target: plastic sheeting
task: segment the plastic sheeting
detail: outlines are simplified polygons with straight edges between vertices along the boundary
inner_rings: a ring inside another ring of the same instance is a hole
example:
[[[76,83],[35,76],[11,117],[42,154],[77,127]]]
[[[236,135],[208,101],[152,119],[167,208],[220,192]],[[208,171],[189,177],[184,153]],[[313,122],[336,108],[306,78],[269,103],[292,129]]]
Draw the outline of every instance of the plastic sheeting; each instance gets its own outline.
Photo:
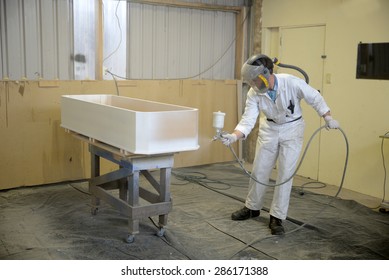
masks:
[[[198,167],[173,169],[171,192],[173,205],[164,237],[158,237],[156,228],[157,216],[142,220],[140,224],[140,233],[135,236],[135,241],[129,244],[124,241],[127,234],[127,218],[103,202],[96,216],[91,215],[87,182],[75,182],[64,184],[0,191],[0,259],[21,259],[25,260],[40,259],[81,260],[122,259],[150,260],[154,259],[169,260],[199,259],[204,260],[245,259],[318,260],[343,259],[376,260],[389,258],[389,215],[372,210],[351,200],[344,200],[306,191],[301,196],[299,187],[293,187],[288,219],[284,223],[286,234],[283,238],[272,236],[268,227],[269,215],[265,206],[259,217],[244,221],[233,221],[229,218],[232,212],[242,207],[247,190],[248,178],[239,168],[232,164],[216,164]],[[273,190],[269,189],[265,205],[270,205]],[[151,173],[156,177],[160,174],[156,171]],[[141,184],[146,184],[147,180],[141,180]]]

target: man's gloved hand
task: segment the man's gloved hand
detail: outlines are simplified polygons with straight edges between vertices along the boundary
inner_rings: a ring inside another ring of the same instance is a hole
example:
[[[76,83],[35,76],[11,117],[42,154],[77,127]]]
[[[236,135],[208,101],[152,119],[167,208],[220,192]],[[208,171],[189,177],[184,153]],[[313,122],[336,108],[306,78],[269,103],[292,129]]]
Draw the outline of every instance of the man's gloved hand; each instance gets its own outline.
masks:
[[[223,134],[221,140],[224,145],[228,146],[233,143],[237,141],[238,138],[236,134],[232,133],[233,134]]]
[[[340,127],[339,122],[333,119],[332,116],[328,115],[329,116],[325,116],[324,119],[326,123],[326,127],[327,131],[329,129],[338,129]]]

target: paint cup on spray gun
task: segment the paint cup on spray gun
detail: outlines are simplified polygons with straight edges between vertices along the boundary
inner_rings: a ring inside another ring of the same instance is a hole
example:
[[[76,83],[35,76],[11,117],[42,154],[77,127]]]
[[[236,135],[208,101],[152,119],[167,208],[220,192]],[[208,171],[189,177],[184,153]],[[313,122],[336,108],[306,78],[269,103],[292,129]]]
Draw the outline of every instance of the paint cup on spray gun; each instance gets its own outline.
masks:
[[[213,126],[216,130],[216,134],[213,138],[213,141],[220,139],[221,139],[222,135],[222,130],[224,126],[224,121],[225,113],[219,111],[217,112],[213,112]]]

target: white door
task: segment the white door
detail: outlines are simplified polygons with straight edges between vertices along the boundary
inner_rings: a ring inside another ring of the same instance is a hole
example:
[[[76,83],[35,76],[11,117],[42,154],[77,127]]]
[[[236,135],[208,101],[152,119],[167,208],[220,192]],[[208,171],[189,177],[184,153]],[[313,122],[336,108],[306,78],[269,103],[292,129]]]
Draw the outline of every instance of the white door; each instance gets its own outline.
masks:
[[[297,66],[304,70],[309,76],[309,84],[324,94],[322,89],[323,85],[323,74],[325,59],[325,26],[310,26],[308,27],[302,27],[280,28],[279,32],[280,36],[279,57],[278,58],[281,63],[293,65]],[[302,165],[299,170],[298,175],[318,180],[320,152],[320,131],[311,143]],[[302,100],[303,115],[306,123],[305,138],[304,136],[305,144],[303,150],[307,144],[309,139],[314,132],[323,124],[321,119],[314,110]],[[276,71],[278,73],[291,73],[304,79],[304,76],[297,71],[292,69],[283,68],[279,67]]]

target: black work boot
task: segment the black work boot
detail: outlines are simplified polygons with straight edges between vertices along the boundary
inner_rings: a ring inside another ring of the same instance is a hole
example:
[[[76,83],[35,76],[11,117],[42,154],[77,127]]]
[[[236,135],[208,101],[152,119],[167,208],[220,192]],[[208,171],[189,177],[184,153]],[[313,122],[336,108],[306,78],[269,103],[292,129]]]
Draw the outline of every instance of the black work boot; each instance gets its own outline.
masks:
[[[284,229],[282,225],[282,220],[275,217],[271,215],[270,216],[269,228],[271,229],[271,234],[274,235],[283,235],[285,233]]]
[[[258,217],[260,213],[260,210],[252,210],[246,207],[243,207],[243,208],[233,213],[232,212],[231,219],[234,220],[245,220],[251,218]]]

